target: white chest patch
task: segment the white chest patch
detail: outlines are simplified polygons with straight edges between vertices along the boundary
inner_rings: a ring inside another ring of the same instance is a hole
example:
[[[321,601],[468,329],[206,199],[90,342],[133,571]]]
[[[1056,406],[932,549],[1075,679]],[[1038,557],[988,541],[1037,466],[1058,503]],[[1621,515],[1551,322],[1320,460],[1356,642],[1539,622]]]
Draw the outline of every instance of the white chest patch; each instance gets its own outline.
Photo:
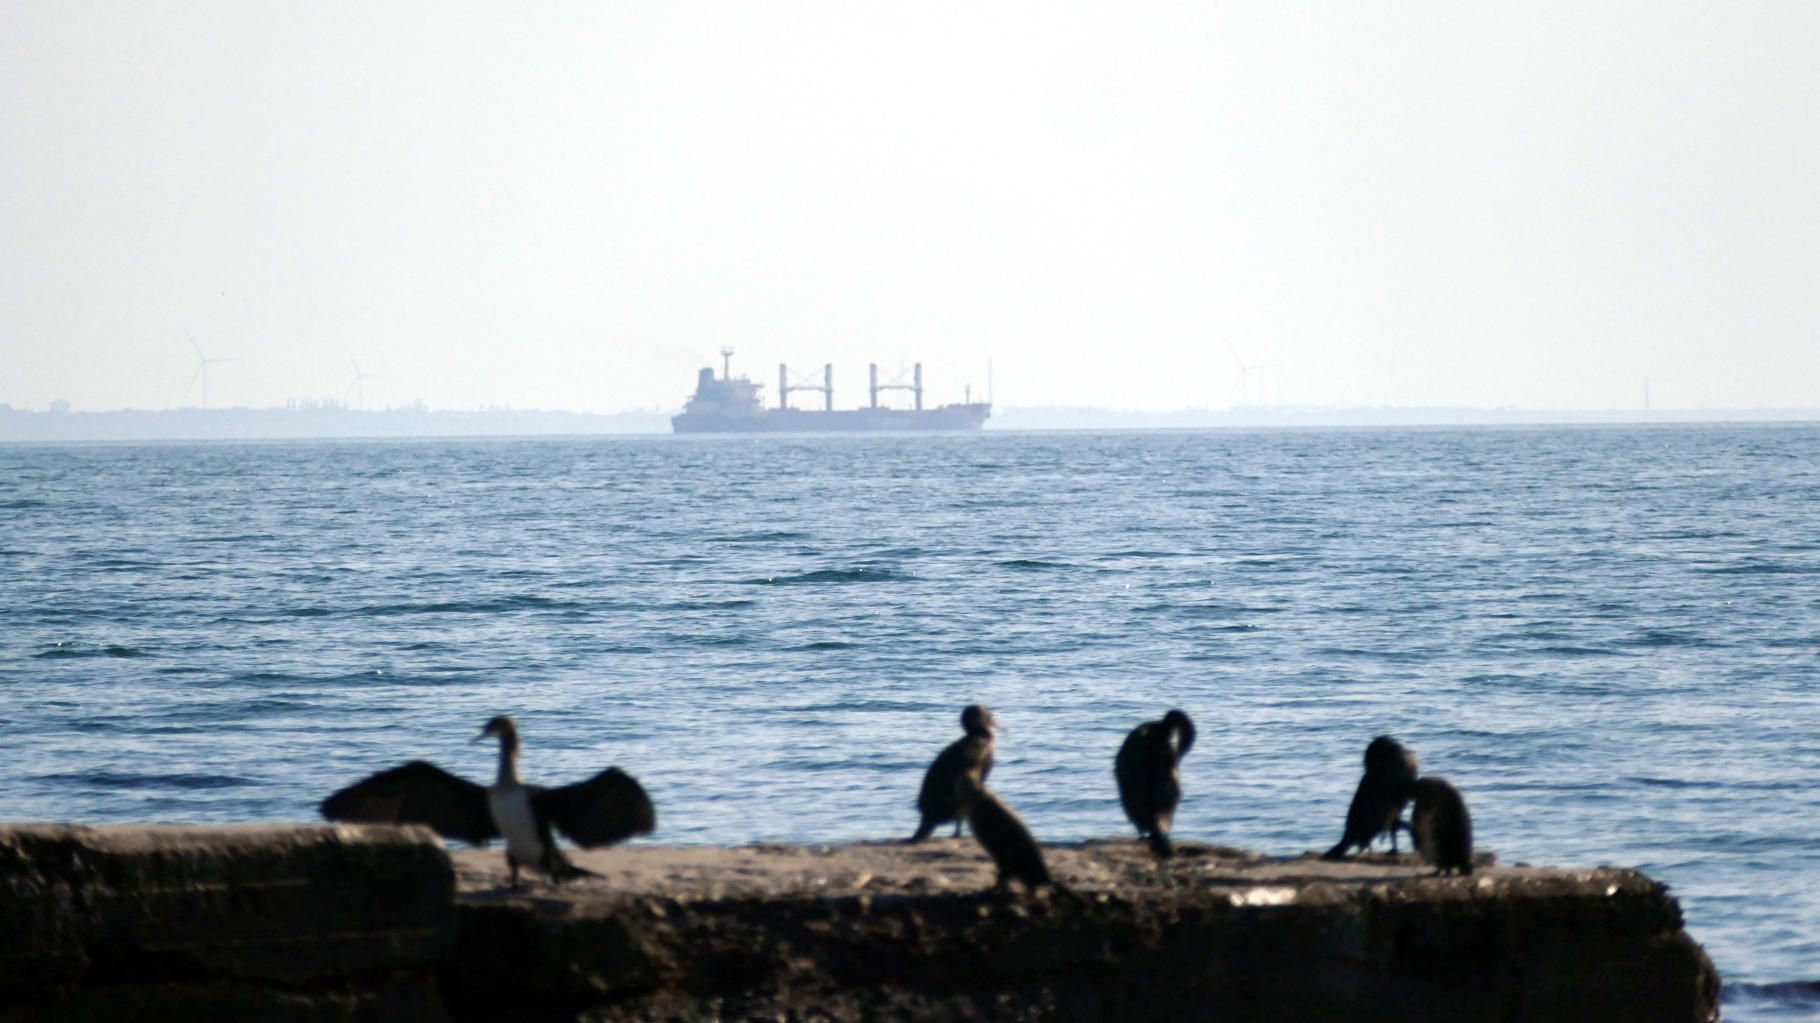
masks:
[[[504,791],[489,786],[487,793],[489,808],[496,825],[505,839],[508,852],[523,866],[542,867],[544,851],[527,792],[524,788],[515,786]]]

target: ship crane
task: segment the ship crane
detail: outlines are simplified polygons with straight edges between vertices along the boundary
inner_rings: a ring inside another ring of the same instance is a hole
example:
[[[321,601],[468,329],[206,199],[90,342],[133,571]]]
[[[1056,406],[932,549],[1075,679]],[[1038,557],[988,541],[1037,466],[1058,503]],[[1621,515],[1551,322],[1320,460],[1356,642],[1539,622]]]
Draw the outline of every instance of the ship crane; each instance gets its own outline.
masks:
[[[895,390],[906,390],[914,392],[914,408],[920,412],[923,408],[923,394],[922,365],[919,361],[913,367],[913,384],[903,384],[901,372],[891,383],[880,385],[879,380],[877,363],[870,364],[870,407],[879,408],[878,396],[880,391]]]
[[[833,411],[832,364],[824,364],[821,384],[813,383],[813,376],[799,377],[795,383],[791,382],[786,364],[779,363],[779,410],[789,409],[789,395],[793,392],[805,391],[822,393],[824,397],[824,411]]]

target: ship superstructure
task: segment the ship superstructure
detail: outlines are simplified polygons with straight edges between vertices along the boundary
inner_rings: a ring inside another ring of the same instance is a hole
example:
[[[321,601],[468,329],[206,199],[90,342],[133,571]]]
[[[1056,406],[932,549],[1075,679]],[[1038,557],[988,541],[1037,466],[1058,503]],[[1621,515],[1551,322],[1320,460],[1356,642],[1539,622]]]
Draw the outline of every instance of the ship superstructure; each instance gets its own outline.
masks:
[[[869,406],[857,409],[834,410],[832,364],[825,365],[819,382],[803,381],[792,383],[787,365],[779,365],[778,406],[766,409],[760,394],[763,386],[743,376],[731,376],[732,348],[722,348],[723,370],[718,378],[710,366],[699,369],[695,393],[688,399],[683,412],[671,418],[675,433],[832,432],[979,430],[990,414],[990,402],[965,402],[924,409],[922,364],[915,364],[912,383],[880,383],[877,364],[870,365]],[[895,390],[911,391],[914,407],[905,410],[879,404],[880,393]],[[791,393],[820,392],[822,399],[820,411],[789,407]]]

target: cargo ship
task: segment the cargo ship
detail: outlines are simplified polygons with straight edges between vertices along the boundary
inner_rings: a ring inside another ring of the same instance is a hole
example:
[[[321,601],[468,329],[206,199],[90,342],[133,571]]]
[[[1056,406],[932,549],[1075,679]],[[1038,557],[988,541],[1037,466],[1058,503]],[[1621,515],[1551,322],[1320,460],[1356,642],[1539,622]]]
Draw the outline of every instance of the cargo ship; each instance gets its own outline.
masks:
[[[979,430],[990,415],[991,402],[972,402],[969,387],[966,402],[924,409],[921,363],[915,364],[912,383],[880,383],[877,364],[870,366],[869,406],[855,409],[834,410],[832,365],[824,365],[820,380],[792,383],[787,365],[779,365],[777,407],[767,409],[760,395],[763,386],[743,376],[734,379],[731,374],[732,348],[722,348],[723,368],[718,378],[711,367],[700,368],[695,392],[672,422],[674,433],[878,432]],[[879,404],[880,393],[895,390],[912,391],[913,408],[894,408]],[[790,394],[799,392],[819,392],[822,398],[821,410],[790,408]]]

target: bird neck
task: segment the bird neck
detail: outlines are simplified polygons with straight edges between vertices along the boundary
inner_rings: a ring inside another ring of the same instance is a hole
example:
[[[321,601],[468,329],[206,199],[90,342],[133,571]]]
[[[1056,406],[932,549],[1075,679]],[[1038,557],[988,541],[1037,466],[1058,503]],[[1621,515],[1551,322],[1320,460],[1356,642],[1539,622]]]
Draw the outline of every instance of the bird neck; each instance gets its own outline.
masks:
[[[517,785],[523,783],[518,770],[519,744],[516,735],[501,735],[498,764],[497,783],[501,785]]]
[[[1174,742],[1174,755],[1178,760],[1188,752],[1194,744],[1196,737],[1195,727],[1187,721],[1177,722],[1176,727],[1172,729]]]

